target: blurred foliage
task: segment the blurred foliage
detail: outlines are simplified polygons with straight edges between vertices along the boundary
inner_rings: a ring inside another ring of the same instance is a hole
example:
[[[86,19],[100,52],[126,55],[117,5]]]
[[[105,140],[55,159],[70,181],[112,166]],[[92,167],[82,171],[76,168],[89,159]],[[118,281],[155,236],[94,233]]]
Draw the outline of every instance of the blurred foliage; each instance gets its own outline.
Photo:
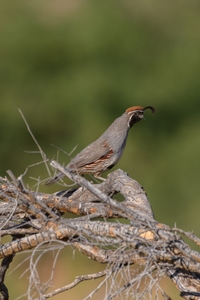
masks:
[[[121,115],[127,107],[135,105],[154,105],[157,113],[153,116],[147,111],[145,121],[139,123],[131,129],[126,149],[121,160],[115,168],[121,168],[129,173],[131,177],[139,181],[147,191],[157,220],[172,226],[176,223],[178,227],[187,230],[194,230],[197,235],[200,231],[198,218],[200,207],[199,201],[200,187],[199,183],[200,171],[199,155],[200,151],[200,86],[199,82],[200,64],[200,2],[196,0],[157,1],[159,0],[145,1],[118,0],[114,1],[46,0],[38,1],[13,0],[8,2],[2,1],[0,5],[0,38],[1,42],[0,87],[1,106],[0,113],[0,138],[1,142],[0,153],[1,160],[0,175],[4,176],[9,168],[17,176],[24,173],[27,167],[42,160],[39,154],[24,152],[38,150],[29,134],[17,108],[22,110],[32,131],[48,158],[57,157],[57,150],[52,144],[69,153],[77,144],[75,152],[79,151],[103,132],[117,116]],[[32,186],[36,183],[31,177],[43,179],[48,176],[45,166],[41,165],[29,168],[24,178],[25,182]],[[68,163],[69,157],[60,151],[58,161]],[[56,190],[57,186],[48,191]],[[41,191],[47,190],[41,186]]]

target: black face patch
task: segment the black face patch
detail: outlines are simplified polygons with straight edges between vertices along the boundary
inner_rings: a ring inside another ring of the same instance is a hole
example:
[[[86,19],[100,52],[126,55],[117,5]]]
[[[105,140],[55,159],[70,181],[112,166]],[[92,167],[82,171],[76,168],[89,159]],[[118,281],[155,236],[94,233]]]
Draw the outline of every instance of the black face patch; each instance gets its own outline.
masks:
[[[140,121],[143,117],[143,111],[137,111],[136,113],[136,110],[132,116],[130,116],[129,123],[130,129],[133,125],[134,124]]]

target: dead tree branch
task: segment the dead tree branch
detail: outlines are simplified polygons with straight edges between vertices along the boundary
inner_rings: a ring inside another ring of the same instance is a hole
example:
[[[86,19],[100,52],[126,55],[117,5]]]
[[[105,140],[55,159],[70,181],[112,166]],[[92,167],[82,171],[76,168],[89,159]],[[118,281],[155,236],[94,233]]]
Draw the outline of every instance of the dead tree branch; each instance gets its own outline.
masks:
[[[6,271],[15,255],[29,249],[35,250],[39,245],[46,245],[58,241],[67,246],[71,246],[98,263],[107,264],[104,272],[79,276],[72,283],[51,292],[41,289],[36,291],[32,299],[46,299],[73,288],[82,281],[95,279],[100,277],[104,278],[101,283],[86,299],[94,295],[102,285],[112,282],[112,278],[123,276],[123,283],[119,286],[111,284],[110,288],[104,296],[104,299],[113,299],[121,294],[137,295],[137,299],[143,299],[147,294],[151,295],[153,289],[156,285],[156,290],[161,292],[163,299],[171,299],[159,286],[159,280],[164,276],[168,276],[174,283],[184,299],[200,299],[200,252],[192,250],[183,240],[181,236],[183,235],[200,246],[199,238],[192,234],[176,228],[171,229],[166,225],[159,223],[155,220],[145,191],[138,183],[121,170],[110,173],[105,181],[100,184],[94,184],[79,176],[73,174],[54,161],[50,164],[56,169],[62,172],[78,185],[77,188],[52,194],[47,194],[31,191],[25,188],[22,182],[16,179],[10,173],[12,180],[0,178],[0,216],[1,228],[0,233],[1,237],[12,236],[12,241],[3,243],[0,248],[0,257],[2,261],[0,269],[0,288],[2,299],[8,299],[8,291],[4,283]],[[127,271],[131,265],[138,265],[144,267],[134,277]],[[138,287],[144,278],[148,279],[148,284],[139,291]],[[115,199],[115,194],[121,194],[123,198],[122,203]],[[74,213],[75,218],[66,218],[63,213]],[[121,223],[120,220],[127,220]],[[112,217],[112,222],[108,221]]]

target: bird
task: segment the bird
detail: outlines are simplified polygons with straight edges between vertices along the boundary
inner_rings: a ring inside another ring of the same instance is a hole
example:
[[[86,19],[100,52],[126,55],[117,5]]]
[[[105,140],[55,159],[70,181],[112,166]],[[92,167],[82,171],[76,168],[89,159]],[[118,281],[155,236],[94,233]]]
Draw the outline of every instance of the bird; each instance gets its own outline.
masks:
[[[144,111],[149,108],[153,114],[155,112],[155,108],[152,106],[147,106],[143,108],[142,106],[133,106],[128,108],[127,108],[125,112],[119,117],[114,120],[114,121],[100,137],[96,140],[90,144],[80,152],[72,159],[66,167],[67,170],[75,174],[81,175],[88,174],[92,174],[96,179],[106,180],[100,176],[101,174],[115,166],[121,157],[125,148],[129,130],[133,125],[143,119],[144,119]],[[52,178],[48,179],[45,183],[46,186],[49,186],[66,176],[63,173],[59,172]]]

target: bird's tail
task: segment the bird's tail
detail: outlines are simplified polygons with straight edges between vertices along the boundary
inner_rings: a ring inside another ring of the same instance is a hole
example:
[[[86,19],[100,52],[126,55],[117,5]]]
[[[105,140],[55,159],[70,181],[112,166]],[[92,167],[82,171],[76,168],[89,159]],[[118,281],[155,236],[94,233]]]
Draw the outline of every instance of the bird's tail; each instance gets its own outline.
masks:
[[[62,173],[60,172],[58,173],[57,173],[55,177],[51,178],[46,181],[45,181],[44,185],[47,186],[49,186],[53,184],[64,177],[66,176]]]

